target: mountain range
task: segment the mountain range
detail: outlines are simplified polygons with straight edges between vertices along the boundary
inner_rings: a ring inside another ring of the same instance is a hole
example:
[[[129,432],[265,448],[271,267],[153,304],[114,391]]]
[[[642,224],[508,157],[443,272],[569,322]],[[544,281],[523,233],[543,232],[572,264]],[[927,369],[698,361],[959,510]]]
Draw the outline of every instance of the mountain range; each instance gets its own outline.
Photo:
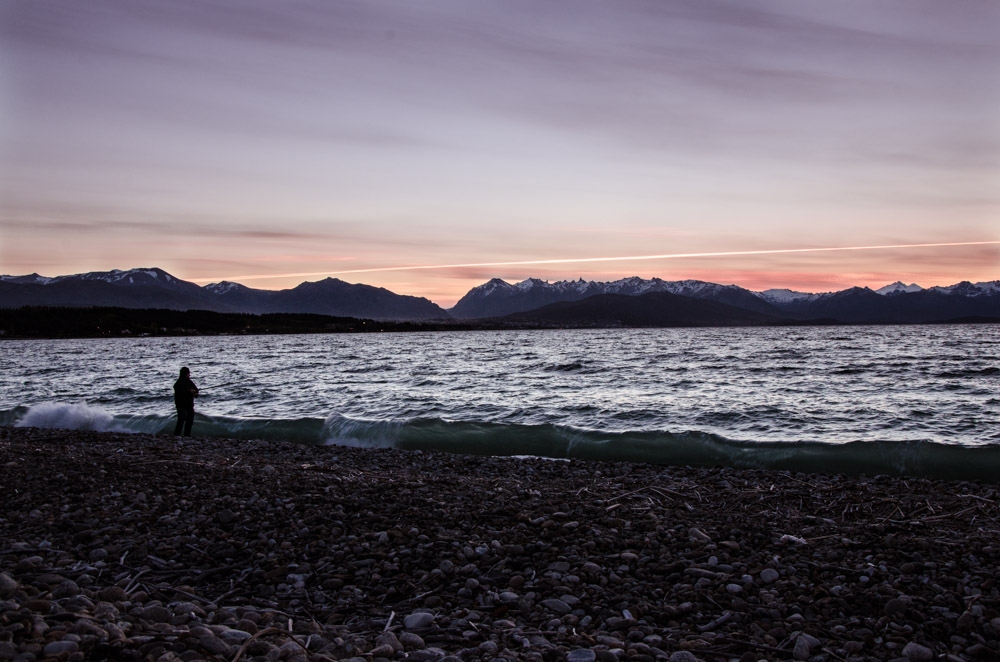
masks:
[[[305,282],[294,288],[278,291],[256,289],[225,281],[203,286],[181,280],[158,268],[145,268],[126,271],[116,270],[47,278],[36,274],[16,277],[0,276],[0,307],[46,306],[148,308],[258,314],[275,313],[307,313],[364,319],[416,321],[451,318],[447,312],[427,299],[396,294],[385,289],[328,278],[317,282]]]
[[[734,285],[720,285],[696,280],[670,281],[634,277],[610,282],[526,280],[513,285],[497,278],[472,289],[448,311],[424,298],[400,295],[385,289],[330,278],[279,291],[255,289],[227,281],[201,286],[178,279],[159,268],[87,273],[49,278],[33,274],[25,276],[0,276],[0,308],[33,306],[150,308],[259,314],[272,313],[307,313],[364,319],[404,321],[456,320],[490,320],[519,325],[630,326],[700,326],[773,324],[800,322],[864,324],[917,323],[981,319],[1000,321],[1000,281],[964,282],[947,287],[923,288],[898,282],[876,290],[856,287],[837,292],[816,294],[777,289],[756,292]]]
[[[584,323],[589,319],[606,318],[609,309],[625,305],[613,297],[638,298],[641,303],[629,302],[626,307],[631,311],[639,304],[653,309],[678,305],[678,300],[654,296],[658,294],[670,294],[680,298],[707,301],[728,307],[733,324],[815,321],[854,324],[923,323],[975,318],[1000,319],[1000,281],[973,283],[965,282],[947,287],[922,288],[897,282],[876,290],[856,287],[837,292],[816,294],[777,289],[756,292],[734,285],[720,285],[697,280],[669,281],[633,277],[612,282],[564,281],[551,283],[532,278],[513,285],[496,278],[471,290],[450,311],[453,317],[463,319],[510,317],[524,321],[549,319],[554,316],[566,323]],[[669,320],[650,313],[648,326],[656,326],[654,319]],[[582,305],[566,307],[571,301]],[[632,313],[626,314],[626,318],[635,320]]]

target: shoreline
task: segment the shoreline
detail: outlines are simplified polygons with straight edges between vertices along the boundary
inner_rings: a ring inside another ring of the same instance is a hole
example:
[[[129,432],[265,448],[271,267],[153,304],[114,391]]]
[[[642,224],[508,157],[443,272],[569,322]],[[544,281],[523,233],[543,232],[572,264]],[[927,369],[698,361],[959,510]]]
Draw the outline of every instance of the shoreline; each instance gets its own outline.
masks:
[[[337,334],[404,333],[440,333],[474,331],[529,331],[626,329],[715,328],[851,327],[922,326],[1000,324],[1000,317],[973,315],[915,320],[883,320],[855,321],[821,318],[776,317],[770,320],[749,321],[736,319],[708,322],[698,318],[667,320],[657,323],[641,318],[630,323],[625,319],[586,318],[549,321],[512,316],[464,319],[378,320],[311,313],[228,313],[213,311],[145,308],[48,306],[16,308],[0,308],[0,340],[43,340],[202,337]]]
[[[780,471],[670,467],[596,461],[450,455],[443,453],[26,428],[0,427],[3,515],[0,521],[0,660],[26,654],[63,659],[396,659],[653,660],[1000,660],[1000,515],[995,483],[791,473]]]

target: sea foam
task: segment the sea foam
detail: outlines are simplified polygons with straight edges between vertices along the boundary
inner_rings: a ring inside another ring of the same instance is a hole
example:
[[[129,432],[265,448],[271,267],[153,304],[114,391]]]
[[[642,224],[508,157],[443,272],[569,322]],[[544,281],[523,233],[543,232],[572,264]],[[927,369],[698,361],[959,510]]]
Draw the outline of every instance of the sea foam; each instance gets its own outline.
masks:
[[[14,424],[18,427],[30,427],[54,429],[71,429],[101,431],[127,431],[124,427],[117,425],[114,416],[101,408],[81,403],[55,403],[43,403],[29,407],[23,417]]]

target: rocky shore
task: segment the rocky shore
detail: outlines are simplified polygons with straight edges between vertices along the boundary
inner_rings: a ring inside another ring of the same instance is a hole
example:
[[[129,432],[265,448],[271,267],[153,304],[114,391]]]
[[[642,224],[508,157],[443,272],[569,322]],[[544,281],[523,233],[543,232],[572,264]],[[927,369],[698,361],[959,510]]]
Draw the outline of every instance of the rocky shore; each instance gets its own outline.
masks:
[[[743,660],[1000,660],[1000,516],[997,485],[879,477],[857,478],[754,471],[687,469],[625,464],[468,457],[429,453],[0,427],[0,660],[489,660]]]

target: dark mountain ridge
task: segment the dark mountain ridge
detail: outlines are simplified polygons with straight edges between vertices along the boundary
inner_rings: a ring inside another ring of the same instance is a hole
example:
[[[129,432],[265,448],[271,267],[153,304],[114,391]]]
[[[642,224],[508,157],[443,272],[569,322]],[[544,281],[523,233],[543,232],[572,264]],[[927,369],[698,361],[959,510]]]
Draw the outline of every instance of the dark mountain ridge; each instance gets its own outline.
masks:
[[[526,325],[588,327],[695,327],[776,325],[789,322],[785,318],[727,304],[664,292],[650,292],[641,295],[599,294],[576,301],[554,303],[537,309],[505,316],[504,320]]]
[[[292,289],[279,291],[259,290],[232,283],[219,283],[203,287],[178,279],[158,268],[97,272],[52,278],[36,276],[0,277],[0,307],[17,308],[28,306],[77,307],[155,308],[177,310],[199,310],[227,313],[306,313],[374,320],[417,321],[451,318],[446,311],[424,298],[393,294],[388,290],[367,285],[355,285],[331,278],[316,282],[303,283]]]
[[[23,276],[0,276],[0,308],[47,307],[99,307],[186,310],[247,314],[312,314],[382,321],[431,321],[464,320],[478,325],[541,324],[672,326],[680,325],[771,324],[780,321],[855,324],[929,323],[963,319],[1000,320],[1000,281],[961,284],[926,289],[897,282],[875,291],[856,287],[838,292],[813,294],[781,290],[754,292],[735,285],[721,285],[694,280],[670,281],[633,277],[611,282],[526,280],[514,285],[495,278],[469,291],[449,312],[424,298],[399,295],[386,289],[329,278],[278,291],[255,289],[227,281],[202,287],[176,278],[159,268],[121,270],[49,278],[34,274]],[[727,308],[695,306],[692,302],[713,303]]]
[[[218,305],[211,293],[192,283],[178,279],[158,268],[124,271],[96,272],[47,279],[36,275],[0,279],[0,306],[10,308],[29,306],[86,306],[136,308],[154,307],[183,310],[192,309],[215,310],[221,312],[237,312]]]
[[[335,278],[327,278],[321,281],[302,283],[294,288],[278,291],[258,290],[227,282],[206,286],[227,308],[253,314],[276,313],[305,313],[382,320],[418,320],[449,319],[451,315],[427,299],[396,294],[386,289],[362,284],[350,284]]]
[[[811,294],[779,290],[756,292],[734,285],[725,286],[701,281],[669,281],[633,278],[610,282],[561,281],[554,283],[531,279],[512,285],[496,278],[473,289],[449,311],[457,318],[508,318],[553,304],[586,301],[590,297],[607,294],[637,296],[660,292],[722,304],[774,318],[795,321],[821,320],[825,323],[865,324],[918,323],[938,322],[961,318],[1000,319],[1000,281],[977,283],[964,282],[948,287],[922,288],[897,283],[877,291],[858,287],[825,294]]]

